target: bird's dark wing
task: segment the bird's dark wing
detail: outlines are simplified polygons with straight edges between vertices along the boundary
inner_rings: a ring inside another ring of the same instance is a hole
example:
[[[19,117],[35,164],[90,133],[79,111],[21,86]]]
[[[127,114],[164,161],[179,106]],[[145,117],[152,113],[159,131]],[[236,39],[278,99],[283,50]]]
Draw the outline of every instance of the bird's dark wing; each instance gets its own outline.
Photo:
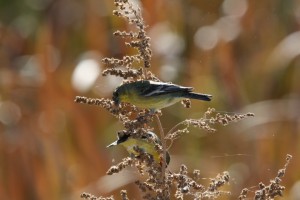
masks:
[[[173,84],[158,82],[147,81],[144,86],[142,92],[141,90],[141,95],[148,97],[151,96],[156,96],[166,94],[181,92],[189,92],[193,90],[193,88],[189,87],[184,87]]]

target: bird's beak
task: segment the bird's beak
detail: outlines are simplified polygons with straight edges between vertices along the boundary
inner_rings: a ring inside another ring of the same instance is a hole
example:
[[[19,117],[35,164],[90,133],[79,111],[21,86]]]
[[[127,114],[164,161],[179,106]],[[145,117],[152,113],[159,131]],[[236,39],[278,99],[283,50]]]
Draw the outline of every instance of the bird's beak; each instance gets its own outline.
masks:
[[[107,146],[108,149],[109,147],[118,145],[118,141],[116,141]]]

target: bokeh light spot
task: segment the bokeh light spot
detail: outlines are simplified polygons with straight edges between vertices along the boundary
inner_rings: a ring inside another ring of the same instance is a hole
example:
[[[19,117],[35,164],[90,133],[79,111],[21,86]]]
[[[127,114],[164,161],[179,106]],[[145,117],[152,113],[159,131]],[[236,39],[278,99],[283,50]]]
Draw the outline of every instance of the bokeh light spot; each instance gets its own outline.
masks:
[[[153,45],[154,52],[155,52],[164,56],[167,57],[177,56],[178,54],[182,53],[185,47],[185,45],[184,41],[180,35],[171,30],[170,25],[167,23],[157,23],[151,30],[149,34],[152,39],[151,41]]]
[[[100,73],[101,68],[99,62],[96,60],[92,58],[83,58],[78,64],[75,68],[75,69],[72,76],[72,84],[73,88],[79,92],[86,92],[91,89]]]
[[[240,23],[238,19],[238,18],[230,16],[220,18],[215,24],[215,27],[218,29],[219,33],[219,35],[224,41],[229,42],[237,38],[241,31]]]
[[[225,0],[222,5],[222,7],[224,14],[232,16],[240,17],[244,15],[247,10],[248,6],[248,4],[247,0]]]
[[[97,83],[94,85],[96,85],[93,91],[99,95],[100,96],[111,96],[112,93],[115,89],[117,87],[122,83],[123,79],[124,78],[113,76],[101,76],[97,79]]]
[[[293,186],[290,192],[290,199],[300,199],[300,181],[297,181]]]
[[[200,28],[199,28],[196,33],[194,37],[194,41],[197,47],[204,50],[209,50],[213,48],[217,45],[219,38],[218,34],[218,30],[215,27],[211,26],[204,26]]]
[[[10,101],[5,101],[7,102],[0,102],[0,122],[4,124],[5,125],[13,125],[17,123],[21,118],[21,111],[18,105]]]

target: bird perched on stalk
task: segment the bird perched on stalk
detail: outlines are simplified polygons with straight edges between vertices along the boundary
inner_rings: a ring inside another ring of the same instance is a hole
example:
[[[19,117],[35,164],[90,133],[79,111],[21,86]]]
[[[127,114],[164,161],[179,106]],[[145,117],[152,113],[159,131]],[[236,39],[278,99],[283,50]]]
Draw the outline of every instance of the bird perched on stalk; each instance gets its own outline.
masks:
[[[162,164],[162,157],[155,147],[155,143],[161,145],[161,141],[155,133],[148,131],[148,132],[144,134],[141,138],[134,138],[130,135],[124,134],[120,134],[118,135],[118,139],[106,147],[113,147],[111,146],[121,145],[125,147],[129,154],[134,156],[136,157],[140,156],[140,152],[135,149],[138,148],[144,152],[152,156],[154,161],[159,164]],[[170,161],[170,156],[168,152],[166,152],[166,164],[168,165]]]
[[[166,83],[146,80],[140,80],[142,81],[137,81],[123,84],[115,89],[112,99],[117,106],[121,102],[130,103],[140,108],[145,108],[153,110],[161,109],[167,107],[176,103],[186,98],[206,101],[210,101],[212,97],[211,95],[207,94],[196,93],[192,92],[193,88],[191,87],[185,87],[173,84]]]

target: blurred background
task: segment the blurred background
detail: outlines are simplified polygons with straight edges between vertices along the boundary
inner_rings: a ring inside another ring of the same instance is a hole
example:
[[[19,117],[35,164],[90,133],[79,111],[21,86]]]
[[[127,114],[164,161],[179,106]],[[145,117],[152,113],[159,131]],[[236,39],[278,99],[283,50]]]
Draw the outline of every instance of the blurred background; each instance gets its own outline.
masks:
[[[171,158],[170,170],[178,170],[181,163],[185,163],[191,172],[195,169],[201,169],[202,184],[209,184],[209,179],[226,170],[231,173],[231,184],[224,189],[232,192],[232,196],[226,196],[222,199],[236,199],[242,188],[247,187],[255,191],[259,182],[268,183],[284,165],[286,154],[290,153],[293,157],[282,183],[286,188],[283,199],[300,199],[300,100],[300,1],[294,0],[144,0],[135,2],[141,6],[145,21],[149,26],[147,30],[151,40],[153,53],[151,70],[162,80],[193,87],[195,91],[212,94],[214,100],[208,103],[192,101],[192,109],[184,109],[180,103],[163,110],[162,122],[166,131],[185,118],[200,118],[209,106],[221,112],[253,112],[257,116],[225,127],[216,127],[218,131],[212,134],[191,127],[191,133],[176,141],[170,150]],[[111,36],[114,31],[131,29],[125,21],[112,15],[113,0],[0,0],[0,199],[29,200],[42,199],[80,199],[80,192],[86,192],[106,196],[119,193],[119,189],[128,189],[129,198],[141,199],[141,195],[132,182],[139,178],[135,169],[125,169],[122,173],[108,177],[104,174],[111,165],[119,162],[127,154],[121,146],[110,149],[104,148],[116,139],[116,132],[122,129],[122,125],[102,108],[73,103],[75,95],[99,98],[104,97],[110,98],[114,88],[120,84],[120,79],[113,77],[102,77],[101,72],[104,68],[101,59],[105,57],[119,57],[136,52],[131,49],[126,48],[122,39]]]

